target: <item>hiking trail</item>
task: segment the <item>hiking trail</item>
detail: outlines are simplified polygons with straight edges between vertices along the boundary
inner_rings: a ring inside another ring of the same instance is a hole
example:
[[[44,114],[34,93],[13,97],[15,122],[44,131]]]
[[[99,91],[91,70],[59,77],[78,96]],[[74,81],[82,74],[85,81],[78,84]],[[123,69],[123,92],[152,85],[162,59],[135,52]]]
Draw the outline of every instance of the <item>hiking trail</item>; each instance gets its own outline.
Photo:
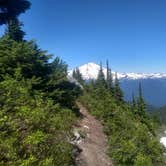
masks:
[[[81,103],[77,103],[78,106],[82,115],[82,119],[79,120],[75,129],[74,134],[76,138],[75,141],[75,143],[81,151],[77,157],[76,158],[76,165],[79,166],[113,166],[113,165],[110,159],[107,155],[106,153],[107,149],[107,141],[106,136],[103,131],[103,127],[100,121],[96,120],[87,110]]]

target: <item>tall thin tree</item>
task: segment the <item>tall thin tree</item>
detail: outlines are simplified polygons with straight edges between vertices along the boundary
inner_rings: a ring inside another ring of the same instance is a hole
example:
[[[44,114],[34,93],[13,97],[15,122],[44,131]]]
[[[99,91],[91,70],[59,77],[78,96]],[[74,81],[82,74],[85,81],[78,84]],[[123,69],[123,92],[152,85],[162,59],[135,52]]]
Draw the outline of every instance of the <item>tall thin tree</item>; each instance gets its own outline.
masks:
[[[107,59],[106,64],[107,68],[106,81],[107,85],[107,89],[113,93],[113,81],[111,69],[109,66],[109,62]]]
[[[115,74],[115,78],[114,89],[114,95],[117,101],[122,102],[123,100],[123,93],[120,87],[120,83],[117,75],[117,71]]]
[[[142,91],[142,86],[140,81],[139,83],[139,87],[138,92],[139,90],[139,95],[137,100],[137,104],[138,108],[137,107],[138,111],[138,114],[141,116],[145,116],[145,112],[146,106],[143,96]]]
[[[73,76],[72,74],[73,78],[75,78],[82,86],[84,84],[84,80],[80,71],[79,68],[76,68],[73,72]]]
[[[134,109],[135,110],[137,106],[134,93],[132,91],[132,100],[131,104],[132,110]]]
[[[106,85],[106,82],[103,70],[102,64],[100,61],[100,67],[98,75],[96,82],[96,85],[99,87],[104,87],[105,89]]]

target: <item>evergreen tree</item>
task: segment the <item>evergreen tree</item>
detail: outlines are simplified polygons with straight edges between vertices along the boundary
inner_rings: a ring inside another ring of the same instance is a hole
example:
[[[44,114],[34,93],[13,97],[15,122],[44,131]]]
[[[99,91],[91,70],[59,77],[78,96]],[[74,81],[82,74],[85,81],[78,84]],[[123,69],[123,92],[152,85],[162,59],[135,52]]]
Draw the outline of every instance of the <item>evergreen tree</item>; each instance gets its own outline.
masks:
[[[81,95],[81,89],[73,83],[70,83],[67,78],[67,66],[58,56],[49,66],[49,73],[45,82],[44,92],[56,103],[58,103],[63,106],[70,108],[71,108],[74,106],[76,98],[79,96],[79,92]]]
[[[76,72],[77,71],[73,70],[72,77],[76,79]]]
[[[8,26],[6,33],[0,40],[0,119],[0,165],[28,165],[73,165],[74,154],[73,153],[73,147],[69,141],[69,138],[72,138],[72,126],[76,118],[76,114],[75,101],[80,93],[80,89],[74,84],[69,82],[67,78],[67,65],[61,59],[57,58],[51,62],[49,62],[51,56],[47,54],[47,52],[40,49],[34,41],[22,41],[24,34],[21,30],[18,18],[19,14],[23,13],[28,7],[30,3],[28,1],[20,0],[0,0],[0,25],[7,24]]]
[[[109,63],[107,59],[106,63],[107,69],[106,81],[107,85],[107,89],[111,91],[113,94],[113,80],[111,70],[109,67]]]
[[[120,87],[120,84],[118,78],[117,73],[115,73],[115,77],[114,90],[114,94],[117,101],[122,102],[123,100],[123,93]]]
[[[29,1],[27,0],[0,0],[0,25],[4,24],[8,24],[6,25],[10,26],[9,24],[11,20],[13,20],[17,19],[20,14],[23,13],[30,8],[31,5]]]
[[[132,111],[136,109],[137,109],[137,104],[135,98],[134,93],[132,93],[132,98],[131,107]]]
[[[72,77],[73,75],[73,79],[74,77],[82,86],[84,83],[84,79],[83,81],[82,74],[80,72],[79,68],[76,68],[73,72]]]
[[[145,116],[145,112],[146,106],[144,99],[143,100],[142,90],[141,81],[139,84],[139,90],[138,88],[139,92],[139,95],[137,100],[137,104],[138,108],[136,109],[138,109],[138,113],[139,115],[144,117]]]
[[[7,37],[3,37],[0,41],[0,79],[5,75],[7,74],[13,76],[14,73],[17,68],[19,67],[21,71],[22,76],[25,78],[39,77],[44,80],[51,71],[52,73],[51,69],[49,72],[48,68],[52,69],[52,66],[48,65],[48,62],[49,56],[46,52],[39,49],[37,45],[32,41],[28,42],[19,42],[19,43]]]
[[[136,103],[134,93],[132,93],[132,103],[133,107],[136,107]]]
[[[103,71],[102,63],[100,63],[100,68],[96,82],[96,86],[98,87],[102,87],[106,88],[106,82],[105,77]]]
[[[19,42],[23,40],[25,33],[25,32],[21,30],[21,28],[22,24],[20,23],[18,19],[14,19],[16,20],[10,20],[9,25],[6,29],[5,35],[10,36],[8,37],[14,40]]]
[[[14,40],[19,41],[23,40],[23,38],[25,34],[21,29],[21,25],[23,25],[19,22],[18,17],[21,13],[23,13],[28,9],[30,8],[30,2],[26,0],[1,0],[0,3],[0,25],[5,24],[7,25],[6,32],[7,36],[8,34],[10,38]]]

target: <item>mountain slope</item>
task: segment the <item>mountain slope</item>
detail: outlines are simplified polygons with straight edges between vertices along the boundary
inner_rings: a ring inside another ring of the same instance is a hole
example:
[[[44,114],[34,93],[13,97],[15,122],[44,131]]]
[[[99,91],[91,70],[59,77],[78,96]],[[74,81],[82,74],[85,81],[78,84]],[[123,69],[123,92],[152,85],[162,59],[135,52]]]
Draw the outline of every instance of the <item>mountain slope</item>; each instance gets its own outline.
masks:
[[[87,108],[90,113],[100,120],[104,127],[104,131],[107,136],[109,148],[107,153],[111,158],[114,164],[115,165],[131,166],[129,165],[137,166],[151,166],[164,165],[162,155],[164,150],[156,137],[155,133],[156,129],[156,124],[142,109],[141,113],[136,107],[131,108],[129,104],[121,102],[114,97],[108,90],[100,85],[94,85],[90,84],[90,86],[85,87],[83,95],[80,98],[80,102]],[[95,132],[95,130],[92,131]]]

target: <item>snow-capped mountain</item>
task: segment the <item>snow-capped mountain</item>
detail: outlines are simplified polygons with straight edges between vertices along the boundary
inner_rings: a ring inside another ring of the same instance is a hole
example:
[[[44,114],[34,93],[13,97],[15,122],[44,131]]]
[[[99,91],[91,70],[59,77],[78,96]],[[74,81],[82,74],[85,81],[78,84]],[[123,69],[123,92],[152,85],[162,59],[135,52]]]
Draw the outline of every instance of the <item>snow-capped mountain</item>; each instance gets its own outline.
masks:
[[[124,93],[124,96],[127,101],[130,100],[133,92],[137,97],[138,93],[138,85],[140,81],[142,85],[143,93],[144,97],[147,103],[152,105],[155,106],[159,106],[166,105],[166,74],[158,73],[152,73],[148,74],[144,73],[117,73],[118,79],[119,77],[121,87]],[[100,71],[100,66],[94,63],[88,63],[79,67],[78,67],[82,75],[84,80],[96,79],[98,75],[99,69]],[[70,70],[69,73],[68,77],[69,77],[71,81],[72,78],[72,74],[73,70]],[[103,68],[103,71],[106,76],[106,68]],[[113,73],[113,77],[115,77],[115,72],[111,72]]]
[[[142,79],[155,79],[166,78],[166,72],[165,74],[161,73],[152,73],[148,74],[144,73],[117,73],[118,78],[121,79],[129,79],[133,80]],[[79,67],[78,67],[80,72],[81,72],[82,75],[85,80],[94,79],[96,79],[98,75],[99,69],[100,71],[100,66],[98,64],[92,63],[88,63],[83,65]],[[103,71],[106,76],[106,68],[103,67]],[[70,70],[69,73],[70,77],[72,74],[73,70]],[[112,70],[113,77],[115,76],[115,72],[113,71]]]

